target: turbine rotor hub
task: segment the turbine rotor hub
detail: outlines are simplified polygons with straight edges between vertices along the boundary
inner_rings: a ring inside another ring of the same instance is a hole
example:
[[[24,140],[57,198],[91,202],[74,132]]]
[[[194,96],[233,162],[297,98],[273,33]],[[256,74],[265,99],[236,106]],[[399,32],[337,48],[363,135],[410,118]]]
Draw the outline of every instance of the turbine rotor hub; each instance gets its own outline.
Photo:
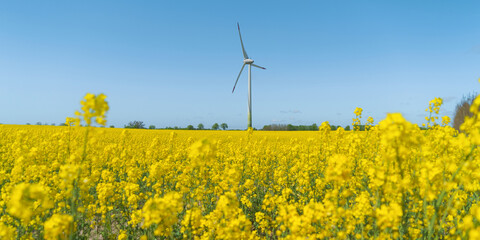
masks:
[[[244,63],[247,64],[251,64],[255,61],[251,59],[246,58],[248,59],[244,59]]]

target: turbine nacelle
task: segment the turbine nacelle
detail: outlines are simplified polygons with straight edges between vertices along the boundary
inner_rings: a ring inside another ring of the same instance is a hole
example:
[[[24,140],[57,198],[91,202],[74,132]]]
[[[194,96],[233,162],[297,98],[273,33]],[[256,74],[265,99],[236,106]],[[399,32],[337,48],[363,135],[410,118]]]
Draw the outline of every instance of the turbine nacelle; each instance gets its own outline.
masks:
[[[243,60],[244,64],[251,64],[255,61],[251,59],[246,58],[248,59],[245,59]]]

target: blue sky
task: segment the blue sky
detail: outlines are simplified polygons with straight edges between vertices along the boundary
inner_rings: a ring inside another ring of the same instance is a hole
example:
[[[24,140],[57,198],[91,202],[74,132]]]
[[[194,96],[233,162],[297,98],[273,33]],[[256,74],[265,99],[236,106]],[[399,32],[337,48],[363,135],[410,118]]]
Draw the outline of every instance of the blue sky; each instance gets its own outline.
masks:
[[[81,107],[79,101],[87,92],[106,94],[109,102],[108,125],[122,126],[130,121],[139,120],[159,127],[197,125],[201,123],[208,127],[217,122],[224,122],[234,129],[245,129],[247,124],[247,71],[242,76],[233,95],[231,91],[243,59],[236,23],[240,23],[245,47],[250,57],[268,70],[252,69],[253,126],[259,128],[267,124],[319,124],[324,121],[343,126],[351,123],[355,106],[364,108],[363,121],[370,115],[378,122],[390,112],[400,112],[411,122],[423,124],[428,101],[436,97],[443,97],[445,102],[440,114],[452,116],[455,106],[465,94],[479,92],[480,62],[480,1],[437,1],[139,1],[2,1],[0,5],[0,123],[19,124],[42,122],[59,124]]]

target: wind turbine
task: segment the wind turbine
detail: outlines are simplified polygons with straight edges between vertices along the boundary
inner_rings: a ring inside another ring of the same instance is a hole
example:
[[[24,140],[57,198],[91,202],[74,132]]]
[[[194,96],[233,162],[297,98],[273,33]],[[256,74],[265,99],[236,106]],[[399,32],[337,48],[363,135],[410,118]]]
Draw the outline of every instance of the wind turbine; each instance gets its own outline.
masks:
[[[240,31],[239,23],[237,23],[238,30],[241,44],[244,58],[243,63],[243,64],[237,78],[234,86],[232,92],[233,93],[237,84],[241,74],[246,64],[247,65],[248,63],[248,128],[252,128],[252,115],[251,86],[251,67],[253,66],[262,69],[266,69],[266,68],[253,64],[255,60],[250,59],[247,54],[244,47]]]

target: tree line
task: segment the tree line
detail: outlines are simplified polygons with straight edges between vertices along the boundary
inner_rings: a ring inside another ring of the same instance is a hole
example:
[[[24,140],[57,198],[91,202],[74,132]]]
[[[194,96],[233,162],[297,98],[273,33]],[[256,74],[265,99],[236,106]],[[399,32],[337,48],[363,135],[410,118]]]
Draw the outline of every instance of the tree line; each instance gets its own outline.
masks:
[[[267,131],[318,131],[319,129],[318,125],[314,123],[315,124],[309,125],[302,125],[282,124],[277,124],[265,125],[262,129],[262,130]],[[342,126],[339,125],[331,125],[331,130],[336,130]],[[350,131],[352,126],[348,125],[342,128],[347,131]],[[359,131],[365,131],[365,125],[359,125]]]
[[[189,125],[186,127],[180,127],[176,126],[172,127],[168,126],[163,128],[158,128],[154,125],[149,125],[147,128],[146,125],[143,121],[139,121],[135,120],[130,122],[124,126],[124,128],[141,129],[157,129],[180,130],[219,130],[221,129],[226,130],[229,128],[228,124],[224,123],[219,124],[215,122],[210,128],[206,128],[204,124],[200,122],[195,128],[193,125]],[[313,123],[312,125],[303,125],[281,124],[275,124],[265,125],[259,130],[268,131],[318,131],[319,129],[317,124]],[[52,124],[38,122],[34,125],[48,125],[55,126],[56,124],[52,123]],[[342,126],[339,125],[331,125],[331,130],[336,130]],[[350,131],[352,126],[348,125],[342,128],[347,131]],[[365,125],[359,125],[359,131],[365,131]],[[64,122],[57,125],[60,126],[67,126]],[[110,125],[109,128],[115,128],[115,125]],[[26,125],[31,125],[30,123],[26,123]]]
[[[178,127],[179,126],[171,127],[166,127],[162,129],[166,129],[185,130],[207,130],[204,125],[205,124],[199,123],[196,128],[192,125],[188,125],[186,128]],[[124,125],[124,128],[145,129],[146,129],[146,125],[141,121],[133,121],[131,122],[130,122],[126,125]],[[217,130],[221,129],[225,130],[228,129],[228,124],[224,123],[218,124],[219,123],[215,123],[211,126],[210,130]],[[163,128],[158,128],[154,125],[150,125],[147,129],[161,129]]]

